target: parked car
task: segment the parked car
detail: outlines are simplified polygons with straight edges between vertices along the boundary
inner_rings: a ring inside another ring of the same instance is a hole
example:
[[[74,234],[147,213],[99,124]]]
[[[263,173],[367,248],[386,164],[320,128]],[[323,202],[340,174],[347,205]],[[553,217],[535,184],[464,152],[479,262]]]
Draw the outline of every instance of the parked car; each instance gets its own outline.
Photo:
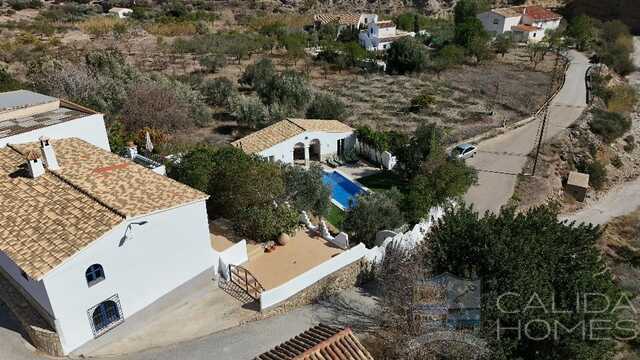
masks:
[[[453,158],[464,160],[472,157],[476,154],[477,150],[477,146],[470,144],[461,144],[454,147],[449,155]]]

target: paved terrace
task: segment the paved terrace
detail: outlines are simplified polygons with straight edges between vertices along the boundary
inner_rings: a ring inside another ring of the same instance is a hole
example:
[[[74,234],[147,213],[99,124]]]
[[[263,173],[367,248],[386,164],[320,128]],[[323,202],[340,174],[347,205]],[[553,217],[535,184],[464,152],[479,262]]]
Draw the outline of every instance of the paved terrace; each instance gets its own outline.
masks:
[[[286,246],[277,246],[274,252],[266,253],[261,244],[251,241],[247,241],[247,249],[249,261],[241,265],[251,272],[267,290],[274,288],[298,276],[343,252],[344,251],[318,236],[299,228]],[[228,222],[217,220],[210,224],[212,246],[218,251],[223,251],[242,239],[231,231]]]

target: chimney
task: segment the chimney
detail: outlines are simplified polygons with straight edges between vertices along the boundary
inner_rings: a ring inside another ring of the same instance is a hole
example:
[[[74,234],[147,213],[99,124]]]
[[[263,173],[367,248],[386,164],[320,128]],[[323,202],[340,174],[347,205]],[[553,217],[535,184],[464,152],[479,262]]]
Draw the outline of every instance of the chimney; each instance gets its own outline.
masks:
[[[29,151],[26,156],[27,161],[27,165],[30,177],[34,179],[44,174],[45,170],[41,159],[39,154],[35,151]]]
[[[525,5],[523,8],[523,15],[526,15],[527,13],[527,8]]]
[[[138,154],[137,147],[134,142],[130,141],[127,144],[127,156],[132,159],[136,159],[135,158]]]
[[[50,142],[49,138],[43,136],[38,140],[40,140],[41,150],[43,154],[46,165],[49,170],[56,170],[60,169],[55,152]]]

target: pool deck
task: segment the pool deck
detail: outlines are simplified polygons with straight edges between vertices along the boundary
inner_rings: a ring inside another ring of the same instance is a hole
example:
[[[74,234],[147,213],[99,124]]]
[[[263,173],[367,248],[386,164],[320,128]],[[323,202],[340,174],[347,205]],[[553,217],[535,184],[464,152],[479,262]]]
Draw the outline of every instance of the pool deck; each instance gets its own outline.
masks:
[[[346,164],[342,166],[336,168],[332,168],[327,165],[323,163],[322,165],[325,171],[333,171],[337,170],[341,173],[347,177],[351,179],[357,179],[372,175],[383,170],[363,160],[359,160],[359,161],[353,164]]]

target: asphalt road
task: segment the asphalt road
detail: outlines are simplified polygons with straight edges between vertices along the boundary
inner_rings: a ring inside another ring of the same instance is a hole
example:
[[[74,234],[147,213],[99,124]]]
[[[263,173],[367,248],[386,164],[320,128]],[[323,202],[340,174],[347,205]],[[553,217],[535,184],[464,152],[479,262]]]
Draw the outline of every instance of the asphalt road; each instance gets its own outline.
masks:
[[[523,126],[479,143],[478,152],[474,158],[467,160],[468,164],[478,169],[478,184],[471,187],[465,196],[465,202],[474,204],[476,209],[482,213],[487,210],[496,212],[509,200],[513,193],[517,178],[517,174],[521,173],[527,161],[527,155],[535,148],[539,128],[542,120],[538,119]],[[578,118],[586,106],[586,88],[585,77],[589,64],[588,58],[579,52],[569,51],[570,66],[567,71],[565,85],[550,104],[548,120],[544,138],[546,140],[558,134]]]

